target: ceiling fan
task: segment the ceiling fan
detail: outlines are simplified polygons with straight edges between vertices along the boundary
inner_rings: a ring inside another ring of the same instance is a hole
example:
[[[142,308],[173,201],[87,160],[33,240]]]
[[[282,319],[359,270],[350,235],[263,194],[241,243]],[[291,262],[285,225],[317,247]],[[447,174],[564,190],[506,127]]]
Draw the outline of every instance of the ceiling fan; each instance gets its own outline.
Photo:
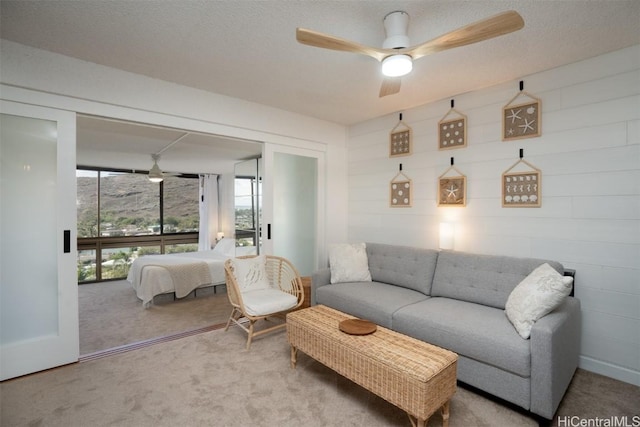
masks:
[[[148,176],[149,181],[156,183],[163,181],[164,177],[164,173],[159,167],[157,163],[160,158],[160,154],[152,154],[151,156],[154,163],[152,167],[149,171]]]
[[[524,27],[524,20],[516,11],[507,11],[465,26],[418,45],[410,47],[407,32],[409,20],[409,15],[403,11],[395,11],[386,15],[383,21],[385,28],[386,37],[382,48],[371,47],[341,38],[302,28],[296,28],[296,39],[300,43],[316,47],[365,55],[374,58],[382,63],[382,72],[385,76],[379,93],[380,97],[398,93],[400,89],[400,77],[409,73],[412,69],[413,61],[430,54],[475,43],[519,30]]]
[[[170,143],[159,151],[156,153],[150,155],[153,161],[153,165],[148,174],[148,178],[151,182],[158,183],[163,181],[165,175],[177,176],[181,174],[179,173],[163,172],[158,165],[158,161],[160,160],[161,154],[191,134],[187,132],[175,140]]]

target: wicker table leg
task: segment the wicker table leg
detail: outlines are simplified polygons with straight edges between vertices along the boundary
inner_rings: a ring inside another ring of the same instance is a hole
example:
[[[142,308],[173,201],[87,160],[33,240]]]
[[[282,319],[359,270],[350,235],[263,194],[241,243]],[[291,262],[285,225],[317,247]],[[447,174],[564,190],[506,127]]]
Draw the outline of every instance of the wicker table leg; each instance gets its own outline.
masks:
[[[440,409],[443,421],[443,427],[449,427],[450,405],[448,400]],[[410,420],[413,427],[426,427],[427,423],[429,419],[423,420],[408,414]]]
[[[428,419],[423,420],[413,416],[411,414],[407,414],[411,422],[412,426],[413,427],[426,427]]]
[[[297,348],[293,346],[291,346],[291,368],[294,369],[296,368],[297,356]]]
[[[450,406],[450,401],[448,401],[441,407],[441,412],[443,420],[443,427],[447,427],[449,426]]]

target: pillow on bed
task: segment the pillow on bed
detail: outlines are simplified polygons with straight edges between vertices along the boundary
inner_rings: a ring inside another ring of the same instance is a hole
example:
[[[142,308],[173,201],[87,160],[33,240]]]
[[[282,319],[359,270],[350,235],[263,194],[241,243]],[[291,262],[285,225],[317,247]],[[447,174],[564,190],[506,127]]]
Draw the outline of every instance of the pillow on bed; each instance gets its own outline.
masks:
[[[213,251],[214,253],[231,257],[235,256],[235,239],[229,238],[223,238],[214,246]]]
[[[244,292],[256,290],[267,289],[271,287],[267,274],[266,265],[266,258],[263,254],[252,258],[232,258],[231,262],[233,267],[236,279],[241,292]]]

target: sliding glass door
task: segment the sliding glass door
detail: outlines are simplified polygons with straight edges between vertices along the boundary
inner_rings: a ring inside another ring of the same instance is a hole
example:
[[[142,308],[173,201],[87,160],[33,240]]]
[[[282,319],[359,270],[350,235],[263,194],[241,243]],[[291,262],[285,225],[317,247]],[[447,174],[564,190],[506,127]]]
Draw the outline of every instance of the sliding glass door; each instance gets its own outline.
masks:
[[[77,361],[79,356],[77,279],[76,275],[75,158],[76,123],[74,113],[2,101],[0,107],[0,247],[0,381]]]
[[[265,253],[281,256],[291,260],[302,276],[310,275],[318,266],[318,255],[321,251],[323,227],[324,192],[324,153],[312,150],[266,144],[264,173],[265,181],[263,211],[262,241]]]

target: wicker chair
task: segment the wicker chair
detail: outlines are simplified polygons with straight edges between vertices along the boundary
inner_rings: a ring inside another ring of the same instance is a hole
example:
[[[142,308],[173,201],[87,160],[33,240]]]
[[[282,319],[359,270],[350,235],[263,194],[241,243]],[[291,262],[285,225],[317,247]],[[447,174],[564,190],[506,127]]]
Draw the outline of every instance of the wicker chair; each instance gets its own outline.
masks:
[[[286,313],[300,307],[304,300],[304,290],[301,278],[298,272],[291,262],[284,258],[276,256],[266,255],[266,274],[269,284],[269,289],[251,290],[243,289],[242,281],[236,275],[234,269],[234,259],[230,259],[225,261],[225,271],[228,297],[233,308],[225,329],[226,332],[233,321],[248,334],[246,349],[250,348],[253,337],[286,327],[286,323],[281,323],[258,331],[254,331],[254,326],[257,321],[262,319],[266,320],[270,317],[285,317]],[[255,258],[255,255],[234,258],[238,260]],[[248,320],[248,327],[239,320],[244,318]]]

